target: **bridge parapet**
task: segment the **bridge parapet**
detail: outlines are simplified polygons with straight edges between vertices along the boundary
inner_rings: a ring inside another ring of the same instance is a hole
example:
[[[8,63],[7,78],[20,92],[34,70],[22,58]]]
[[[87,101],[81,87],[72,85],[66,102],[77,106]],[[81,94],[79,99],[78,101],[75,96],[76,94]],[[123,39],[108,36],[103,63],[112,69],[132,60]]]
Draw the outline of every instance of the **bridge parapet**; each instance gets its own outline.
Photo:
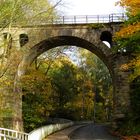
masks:
[[[125,22],[123,21],[127,20],[127,16],[123,13],[113,13],[115,14],[103,15],[78,15],[74,16],[76,15],[72,16],[61,16],[57,18],[48,20],[48,23],[57,24],[81,24],[96,23],[105,23],[120,22]]]

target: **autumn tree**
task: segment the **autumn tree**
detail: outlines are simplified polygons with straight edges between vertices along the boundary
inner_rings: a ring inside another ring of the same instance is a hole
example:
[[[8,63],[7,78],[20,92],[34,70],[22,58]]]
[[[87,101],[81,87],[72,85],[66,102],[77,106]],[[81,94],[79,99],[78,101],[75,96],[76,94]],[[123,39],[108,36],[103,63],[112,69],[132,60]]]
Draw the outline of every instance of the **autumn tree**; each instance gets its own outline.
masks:
[[[137,0],[122,0],[118,3],[122,6],[124,6],[127,10],[128,19],[123,26],[123,27],[120,31],[116,33],[116,36],[115,36],[119,46],[120,50],[125,51],[132,55],[134,58],[131,62],[123,67],[122,65],[122,68],[127,69],[133,69],[134,71],[133,75],[131,76],[131,80],[135,79],[136,77],[140,75],[140,59],[139,55],[140,51],[140,47],[139,43],[140,37],[140,12],[139,8],[140,6],[140,2]]]
[[[51,96],[51,94],[53,90],[51,83],[51,79],[48,77],[46,77],[42,71],[34,69],[34,67],[31,67],[29,71],[22,77],[22,81],[23,101],[23,115],[24,127],[25,131],[29,131],[28,132],[40,126],[41,125],[45,125],[47,122],[49,116],[53,109],[53,102]]]
[[[104,121],[107,119],[101,119],[106,116],[105,111],[103,111],[106,106],[105,99],[106,101],[107,96],[105,97],[106,89],[101,86],[104,82],[102,83],[100,79],[104,78],[103,73],[98,75],[95,70],[95,66],[98,61],[93,57],[91,60],[91,54],[87,52],[87,56],[82,56],[85,61],[81,63],[80,57],[76,56],[77,59],[80,59],[76,62],[72,62],[74,56],[70,57],[69,54],[71,50],[65,49],[56,48],[56,49],[51,50],[44,54],[40,57],[38,57],[37,61],[33,63],[31,69],[28,70],[25,76],[23,76],[22,83],[24,96],[23,101],[24,118],[26,129],[32,129],[47,122],[49,117],[62,117],[74,120],[93,120],[95,96],[96,92],[94,89],[97,85],[98,92],[98,100],[97,106],[98,106],[97,116],[99,121]],[[95,79],[93,75],[97,74],[99,78]],[[72,47],[72,53],[76,50]],[[99,84],[95,85],[96,81],[99,81]],[[85,60],[88,58],[85,58],[89,56],[89,60]],[[96,68],[100,68],[97,65]],[[103,66],[101,69],[105,67]],[[35,116],[34,118],[31,116]],[[29,103],[32,102],[32,104]]]
[[[16,110],[18,115],[18,110],[14,108],[14,103],[11,103],[10,98],[11,99],[12,97],[12,101],[16,100],[14,95],[12,94],[16,94],[13,91],[15,75],[17,70],[18,65],[20,62],[24,53],[24,52],[20,47],[20,50],[16,48],[14,42],[19,40],[16,40],[12,37],[10,33],[14,31],[12,31],[13,26],[17,26],[20,27],[24,25],[33,25],[40,24],[41,22],[45,23],[47,19],[48,20],[52,18],[52,16],[56,16],[56,9],[55,11],[56,6],[58,6],[61,1],[55,1],[57,2],[53,5],[47,0],[43,0],[39,1],[35,0],[0,0],[0,41],[1,39],[0,46],[0,81],[1,85],[0,87],[1,93],[0,97],[1,95],[0,117],[11,117],[15,115]],[[10,104],[11,104],[11,109],[9,104],[7,107],[5,104],[6,100]],[[9,128],[11,126],[4,126]],[[15,31],[13,32],[16,32],[16,28]]]
[[[98,120],[97,118],[98,121],[103,120],[105,121],[108,117],[106,117],[112,115],[109,112],[111,111],[112,107],[112,98],[108,98],[112,96],[109,91],[111,87],[112,83],[111,77],[109,73],[109,71],[103,62],[96,56],[90,52],[84,49],[79,49],[79,65],[84,72],[86,76],[84,76],[89,78],[92,82],[93,86],[93,93],[95,93],[95,97],[94,99],[97,105],[98,109],[96,109],[97,113],[96,111]],[[108,110],[109,108],[109,111],[108,113],[104,113],[107,112],[104,110]],[[100,116],[99,118],[99,115],[102,115]],[[101,117],[104,116],[104,120],[103,117]],[[99,111],[100,110],[102,111]]]
[[[138,87],[139,87],[140,67],[140,43],[139,45],[140,39],[140,1],[138,0],[120,0],[119,4],[124,7],[126,8],[128,19],[124,24],[122,28],[119,32],[117,32],[115,37],[119,47],[118,50],[119,52],[127,54],[130,56],[131,56],[132,60],[131,59],[130,63],[122,65],[121,69],[127,71],[131,71],[132,73],[130,76],[131,89],[130,94],[131,103],[132,111],[127,115],[128,117],[123,124],[120,129],[120,132],[121,130],[123,134],[130,135],[137,133],[137,134],[140,133],[140,125],[139,127],[140,121],[139,123],[140,117],[140,113],[139,106],[140,102],[139,97],[140,96],[139,91],[140,91]]]

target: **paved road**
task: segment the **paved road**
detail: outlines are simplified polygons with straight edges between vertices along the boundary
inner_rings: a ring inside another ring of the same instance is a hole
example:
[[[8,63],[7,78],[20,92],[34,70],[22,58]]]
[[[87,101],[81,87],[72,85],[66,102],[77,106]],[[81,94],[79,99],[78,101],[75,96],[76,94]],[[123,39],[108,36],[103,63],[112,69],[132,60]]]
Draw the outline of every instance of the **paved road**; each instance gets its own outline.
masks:
[[[120,140],[120,139],[111,135],[108,131],[108,127],[105,125],[96,125],[92,123],[85,123],[87,124],[83,124],[75,125],[66,129],[60,131],[51,135],[44,139],[45,140]]]
[[[44,140],[69,140],[69,136],[72,132],[81,127],[87,125],[85,124],[80,124],[78,125],[79,124],[72,126],[63,130],[57,132],[45,138]]]
[[[109,134],[108,129],[108,127],[104,125],[98,125],[90,124],[79,128],[72,132],[70,136],[70,140],[120,140],[120,139],[113,136]]]

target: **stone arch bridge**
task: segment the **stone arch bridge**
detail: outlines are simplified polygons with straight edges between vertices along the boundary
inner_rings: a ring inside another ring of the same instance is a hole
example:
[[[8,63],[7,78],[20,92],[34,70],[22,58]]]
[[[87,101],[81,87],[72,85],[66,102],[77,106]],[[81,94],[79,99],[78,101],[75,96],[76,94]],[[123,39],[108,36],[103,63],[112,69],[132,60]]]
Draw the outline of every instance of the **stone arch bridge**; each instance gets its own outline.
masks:
[[[109,20],[105,20],[106,18],[104,17],[105,22],[99,22],[100,18],[97,17],[96,23],[89,23],[89,20],[86,16],[85,19],[86,23],[76,23],[77,20],[76,17],[73,17],[75,23],[64,23],[64,16],[61,20],[63,24],[42,25],[32,26],[12,27],[9,33],[8,29],[2,30],[2,34],[10,34],[13,40],[13,46],[15,46],[19,49],[26,48],[27,52],[23,58],[21,62],[17,71],[17,81],[20,80],[20,77],[25,74],[26,70],[31,63],[41,54],[46,51],[52,48],[59,46],[70,45],[84,48],[92,52],[100,58],[105,64],[108,68],[110,72],[112,78],[114,90],[114,119],[117,120],[125,117],[125,113],[129,111],[130,106],[129,93],[129,87],[128,78],[130,73],[127,71],[123,71],[120,69],[121,65],[127,63],[129,60],[129,56],[127,53],[113,52],[111,48],[115,47],[115,43],[112,40],[113,35],[120,30],[121,25],[122,21],[122,17],[118,17],[117,16],[118,20],[111,20],[109,15]],[[22,128],[22,98],[20,93],[15,92],[13,96],[16,96],[16,102],[10,102],[10,105],[13,109],[14,115],[8,116],[0,116],[2,119],[4,124],[10,123],[9,128],[13,128],[18,129]],[[105,45],[103,41],[109,42],[111,46],[110,48]],[[9,101],[5,100],[5,107],[9,105]]]

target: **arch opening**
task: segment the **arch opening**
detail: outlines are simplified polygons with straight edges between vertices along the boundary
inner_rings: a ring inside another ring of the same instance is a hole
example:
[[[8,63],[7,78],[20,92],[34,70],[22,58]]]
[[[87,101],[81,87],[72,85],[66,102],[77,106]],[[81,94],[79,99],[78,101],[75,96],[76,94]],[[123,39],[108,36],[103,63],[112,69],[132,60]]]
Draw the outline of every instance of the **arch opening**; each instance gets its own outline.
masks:
[[[57,88],[59,87],[60,89],[61,90],[57,89],[57,92],[62,90],[66,93],[60,94],[63,95],[61,99],[61,101],[63,97],[67,96],[67,94],[70,94],[66,88],[68,84],[67,84],[68,82],[71,86],[72,82],[71,84],[69,80],[70,78],[71,80],[70,75],[72,76],[75,74],[71,74],[71,72],[73,73],[74,72],[73,69],[69,69],[69,66],[71,66],[64,63],[64,67],[63,67],[56,72],[56,75],[54,79],[52,78],[54,81],[53,80],[53,85]],[[102,103],[104,99],[101,97],[99,92],[101,92],[102,91],[98,89],[102,87],[97,86],[99,87],[98,88],[93,86],[91,86],[95,83],[90,79],[86,81],[82,80],[79,87],[81,92],[86,93],[88,93],[85,96],[86,99],[86,100],[90,98],[90,100],[94,96],[94,92],[96,92],[96,98],[97,104],[99,104],[102,100]],[[71,111],[73,111],[74,110],[69,110],[67,113],[66,110],[61,109],[60,111],[58,107],[58,111],[57,109],[54,115],[54,113],[51,114],[51,117],[63,117],[65,111],[65,117],[69,117],[66,119],[70,119],[70,117],[74,117]],[[85,107],[82,102],[82,98],[84,97],[79,98],[80,95],[84,96],[85,95],[80,94],[78,94],[79,96],[76,98],[81,99],[82,106],[79,110],[81,110],[81,111],[77,113],[81,113],[80,120],[85,119],[85,113],[87,113],[86,109],[83,107]],[[87,73],[91,73],[87,76],[90,77],[94,78],[92,76],[92,71],[97,68],[90,69],[90,72]],[[40,57],[40,59],[45,58],[45,53],[38,57]],[[87,67],[88,65],[87,66],[83,65],[84,70],[86,66],[86,70],[87,69],[90,67]],[[84,72],[83,78],[81,79],[84,79],[84,77],[87,77],[86,75]],[[57,74],[60,74],[59,76],[62,78],[59,78],[59,80]],[[74,82],[75,84],[73,85],[77,85],[78,82]],[[99,70],[97,69],[96,73],[101,71]],[[61,71],[63,71],[62,74],[58,73]],[[53,52],[53,49],[51,49],[49,50]],[[57,106],[63,106],[63,104],[59,105]],[[78,73],[80,73],[80,69],[79,69]],[[63,47],[64,46],[60,46],[59,48]],[[33,64],[34,67],[35,63],[35,61]],[[65,59],[60,60],[63,61],[61,60],[65,61]],[[99,82],[102,82],[100,79]],[[36,96],[38,96],[38,95],[33,94]],[[56,51],[56,55],[57,57],[57,53]],[[94,57],[90,57],[90,59],[92,58]],[[56,64],[60,64],[58,63],[56,62]],[[52,72],[51,70],[51,74],[52,76]],[[93,120],[93,116],[91,119]],[[98,118],[98,122],[100,117]],[[37,78],[36,81],[34,82],[37,82]],[[87,52],[88,51],[84,52],[87,53]],[[48,67],[49,66],[45,67],[48,68]],[[72,51],[74,50],[73,48]],[[48,63],[48,58],[47,61]],[[103,82],[106,83],[108,82]],[[91,56],[90,54],[89,56]],[[80,67],[80,65],[78,66]],[[69,91],[71,91],[70,89]],[[36,97],[38,98],[40,97]],[[84,100],[83,102],[85,102]],[[67,105],[69,105],[68,103]],[[67,59],[66,60],[67,62]],[[67,69],[64,69],[65,68]],[[103,78],[102,79],[103,81]],[[96,91],[95,90],[96,88]],[[93,101],[92,102],[93,104]]]
[[[27,34],[20,34],[19,38],[21,39],[19,39],[20,43],[20,47],[23,47],[27,42],[28,44],[29,39]]]
[[[4,32],[3,35],[4,40],[8,40],[7,39],[11,40],[12,38],[11,34],[7,32]]]
[[[26,68],[22,71],[21,69],[21,73],[19,71],[19,75],[25,72],[23,71],[32,63],[35,59],[36,58],[43,53],[48,50],[59,46],[69,45],[70,46],[75,46],[83,48],[88,50],[93,53],[101,59],[105,64],[109,70],[112,77],[113,77],[113,72],[112,65],[110,63],[109,58],[108,58],[111,53],[108,47],[101,42],[98,45],[101,47],[98,47],[92,43],[88,41],[81,38],[70,36],[56,36],[58,37],[53,37],[42,41],[31,48],[28,54],[24,57],[22,62],[21,63],[21,67],[24,68]],[[107,50],[108,51],[103,51],[105,50]],[[103,47],[103,50],[102,49]]]
[[[112,46],[112,35],[109,31],[106,31],[102,32],[102,33],[100,37],[101,41],[103,41],[104,45],[105,43],[110,49]]]

